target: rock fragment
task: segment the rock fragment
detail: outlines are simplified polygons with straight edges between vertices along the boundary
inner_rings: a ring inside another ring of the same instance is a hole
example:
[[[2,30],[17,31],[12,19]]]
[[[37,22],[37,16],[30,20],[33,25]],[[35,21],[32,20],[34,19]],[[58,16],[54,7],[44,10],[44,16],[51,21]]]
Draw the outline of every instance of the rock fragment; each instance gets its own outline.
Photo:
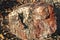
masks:
[[[32,39],[37,40],[41,40],[48,37],[46,36],[49,35],[50,35],[55,32],[57,28],[56,21],[53,8],[52,5],[44,3],[27,3],[27,4],[16,7],[18,8],[13,9],[13,11],[9,13],[8,18],[9,16],[9,24],[10,28],[9,28],[11,32],[12,33],[16,35],[18,37],[23,39],[21,40],[34,40]],[[26,29],[24,28],[27,27]],[[19,17],[19,15],[20,15],[20,16]]]

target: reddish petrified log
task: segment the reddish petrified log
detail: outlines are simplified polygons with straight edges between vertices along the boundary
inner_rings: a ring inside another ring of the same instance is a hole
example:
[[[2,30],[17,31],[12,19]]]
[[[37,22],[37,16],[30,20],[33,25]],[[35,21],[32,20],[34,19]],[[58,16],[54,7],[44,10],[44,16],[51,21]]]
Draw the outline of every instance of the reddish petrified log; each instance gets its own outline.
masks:
[[[48,36],[46,35],[50,35],[55,32],[57,28],[56,29],[57,25],[56,27],[56,21],[53,8],[50,4],[42,3],[29,3],[24,5],[23,5],[16,7],[18,8],[13,9],[13,10],[10,14],[9,12],[8,18],[9,16],[9,27],[11,28],[9,28],[12,33],[15,34],[15,35],[23,40],[34,40],[32,39],[38,40],[42,40]]]

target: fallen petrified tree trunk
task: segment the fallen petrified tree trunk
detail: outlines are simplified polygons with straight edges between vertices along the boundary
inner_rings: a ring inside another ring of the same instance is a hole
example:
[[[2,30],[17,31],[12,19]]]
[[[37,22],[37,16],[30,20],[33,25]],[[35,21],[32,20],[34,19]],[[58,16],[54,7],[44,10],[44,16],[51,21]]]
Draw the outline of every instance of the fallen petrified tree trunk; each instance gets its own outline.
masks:
[[[10,31],[18,37],[22,39],[23,40],[34,40],[32,39],[37,40],[42,40],[48,36],[46,35],[50,35],[55,32],[57,28],[56,27],[56,20],[54,14],[53,7],[51,5],[44,3],[29,3],[24,5],[23,5],[16,7],[18,8],[13,9],[13,11],[9,13],[8,18],[9,16],[9,25],[8,23],[9,27],[7,27],[11,30]]]

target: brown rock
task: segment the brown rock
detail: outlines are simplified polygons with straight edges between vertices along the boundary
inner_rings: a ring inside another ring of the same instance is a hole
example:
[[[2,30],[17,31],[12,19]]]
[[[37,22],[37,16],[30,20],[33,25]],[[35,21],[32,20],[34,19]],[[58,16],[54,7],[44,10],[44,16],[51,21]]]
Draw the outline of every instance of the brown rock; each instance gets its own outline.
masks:
[[[53,8],[50,4],[42,3],[29,3],[24,5],[23,5],[16,7],[18,8],[13,9],[13,10],[10,14],[9,12],[8,18],[9,16],[9,24],[10,28],[9,28],[11,32],[20,38],[22,38],[24,40],[31,40],[36,39],[34,40],[39,40],[43,39],[47,37],[47,35],[50,35],[55,32],[57,28],[55,27],[57,27],[56,24],[56,20],[54,14]],[[19,17],[18,18],[18,16],[19,16]]]

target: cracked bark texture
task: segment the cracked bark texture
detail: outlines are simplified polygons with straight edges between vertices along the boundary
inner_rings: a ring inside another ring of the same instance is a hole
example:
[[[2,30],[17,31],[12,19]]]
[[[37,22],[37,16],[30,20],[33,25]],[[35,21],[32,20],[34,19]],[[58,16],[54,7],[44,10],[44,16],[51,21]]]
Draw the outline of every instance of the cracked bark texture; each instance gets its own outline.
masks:
[[[9,28],[11,33],[15,34],[15,35],[23,40],[44,40],[44,38],[47,38],[47,35],[50,35],[55,32],[57,28],[55,27],[57,27],[56,24],[56,18],[55,18],[53,6],[49,4],[38,2],[40,3],[29,3],[21,5],[22,6],[17,6],[17,7],[13,9],[13,11],[8,14],[8,18],[9,22],[8,27]]]

